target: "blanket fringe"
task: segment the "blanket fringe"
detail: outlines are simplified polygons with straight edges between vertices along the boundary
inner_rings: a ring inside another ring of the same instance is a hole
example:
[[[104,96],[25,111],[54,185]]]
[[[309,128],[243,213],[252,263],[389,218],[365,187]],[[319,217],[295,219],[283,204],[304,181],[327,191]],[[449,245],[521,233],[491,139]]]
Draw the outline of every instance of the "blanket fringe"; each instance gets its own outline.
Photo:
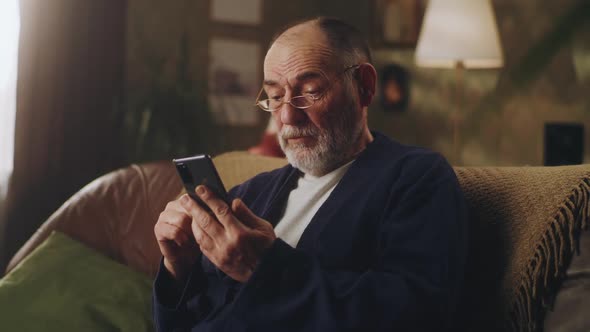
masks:
[[[527,331],[534,332],[543,330],[544,314],[547,308],[552,308],[557,291],[565,278],[565,273],[571,262],[571,254],[580,252],[579,239],[581,231],[588,228],[590,212],[590,178],[585,178],[574,190],[565,203],[560,206],[556,215],[550,223],[535,251],[535,254],[524,273],[520,276],[521,280],[520,285],[511,297],[514,301],[509,309],[509,316],[508,328],[513,331]]]

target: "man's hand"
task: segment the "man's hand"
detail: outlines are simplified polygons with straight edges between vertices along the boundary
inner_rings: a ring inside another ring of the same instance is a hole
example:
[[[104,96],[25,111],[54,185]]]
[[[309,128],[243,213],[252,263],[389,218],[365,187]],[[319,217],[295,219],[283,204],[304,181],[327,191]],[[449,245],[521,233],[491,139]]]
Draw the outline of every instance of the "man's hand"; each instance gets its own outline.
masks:
[[[265,249],[269,248],[276,238],[272,225],[254,214],[241,200],[235,199],[230,207],[204,186],[197,186],[196,192],[204,203],[211,209],[212,213],[206,211],[186,195],[181,198],[181,203],[184,208],[192,217],[192,232],[204,255],[221,270],[236,281],[245,282],[249,279]]]
[[[154,232],[161,252],[164,258],[164,265],[177,282],[181,283],[186,277],[190,269],[200,255],[200,250],[194,238],[191,228],[192,217],[186,211],[181,204],[179,200],[188,195],[184,195],[178,199],[168,203],[165,209],[160,215],[158,220],[154,228]]]

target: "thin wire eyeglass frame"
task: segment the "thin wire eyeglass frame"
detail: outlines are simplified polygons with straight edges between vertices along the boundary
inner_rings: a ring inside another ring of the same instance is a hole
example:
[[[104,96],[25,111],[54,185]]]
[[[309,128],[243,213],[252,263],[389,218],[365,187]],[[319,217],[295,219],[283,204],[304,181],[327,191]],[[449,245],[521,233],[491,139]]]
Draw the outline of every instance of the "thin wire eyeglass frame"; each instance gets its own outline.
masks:
[[[263,86],[257,96],[255,106],[257,106],[264,111],[269,112],[273,112],[281,108],[285,104],[289,104],[295,108],[300,109],[305,109],[309,108],[314,105],[316,101],[324,97],[327,92],[331,89],[332,85],[331,83],[327,88],[322,91],[318,96],[310,94],[306,95],[300,95],[292,97],[288,100],[280,100],[279,105],[274,108],[264,106],[264,104],[270,105],[271,99],[264,99],[260,100],[260,98],[264,92],[264,88]],[[348,70],[352,69],[357,70],[362,64],[357,64],[346,67],[338,76],[338,78],[342,77],[341,75],[345,74]],[[297,101],[305,102],[307,104],[299,105]],[[295,99],[295,103],[293,102]]]

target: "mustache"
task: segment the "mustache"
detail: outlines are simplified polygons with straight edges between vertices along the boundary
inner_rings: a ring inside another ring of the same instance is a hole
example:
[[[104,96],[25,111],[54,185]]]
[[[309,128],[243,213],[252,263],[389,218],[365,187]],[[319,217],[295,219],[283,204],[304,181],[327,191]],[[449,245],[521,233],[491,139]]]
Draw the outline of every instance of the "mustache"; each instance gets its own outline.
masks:
[[[289,126],[283,126],[279,133],[280,137],[284,139],[288,139],[295,138],[303,136],[317,136],[320,134],[320,130],[314,126],[299,127]]]

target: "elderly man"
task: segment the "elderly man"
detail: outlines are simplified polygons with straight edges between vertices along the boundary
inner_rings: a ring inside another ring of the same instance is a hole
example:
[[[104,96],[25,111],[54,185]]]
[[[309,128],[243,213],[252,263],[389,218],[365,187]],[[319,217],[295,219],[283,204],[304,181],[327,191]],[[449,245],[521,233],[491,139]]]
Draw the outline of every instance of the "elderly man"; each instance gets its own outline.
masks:
[[[453,170],[440,155],[420,148],[404,146],[368,129],[367,111],[375,93],[376,75],[367,44],[356,29],[338,19],[318,18],[297,24],[280,33],[271,44],[264,62],[264,83],[256,104],[271,113],[279,131],[280,144],[289,161],[288,166],[257,176],[229,191],[233,200],[230,207],[201,185],[195,190],[212,212],[208,212],[185,195],[167,205],[154,228],[163,258],[154,286],[154,318],[158,331],[187,330],[198,331],[441,331],[449,329],[459,296],[465,257],[465,204]]]

